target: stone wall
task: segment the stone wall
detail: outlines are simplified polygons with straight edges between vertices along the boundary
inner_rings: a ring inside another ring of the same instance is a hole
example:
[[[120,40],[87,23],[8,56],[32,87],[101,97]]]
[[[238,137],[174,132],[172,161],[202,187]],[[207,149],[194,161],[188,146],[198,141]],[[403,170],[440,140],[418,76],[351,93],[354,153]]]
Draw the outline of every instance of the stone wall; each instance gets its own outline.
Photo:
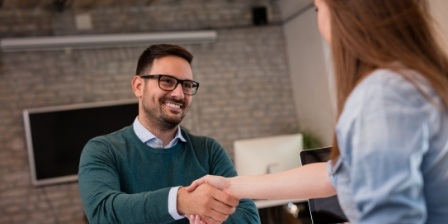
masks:
[[[89,11],[95,28],[89,31],[77,30],[72,21],[78,12],[69,10],[61,13],[51,13],[44,10],[14,11],[0,10],[0,35],[4,37],[38,36],[144,32],[183,30],[215,29],[218,33],[218,39],[212,43],[182,45],[194,54],[193,70],[195,79],[201,84],[198,94],[194,96],[192,108],[182,124],[195,134],[212,136],[220,142],[232,157],[234,140],[248,138],[292,133],[298,130],[286,57],[286,47],[281,25],[277,25],[279,16],[276,5],[269,1],[198,1],[194,4],[186,4],[181,1],[167,1],[163,4],[146,7],[110,8]],[[35,188],[31,184],[22,113],[24,109],[49,106],[128,99],[133,98],[130,82],[134,74],[137,58],[145,47],[125,47],[104,49],[90,49],[63,51],[0,53],[0,223],[85,223],[77,182]],[[251,26],[251,9],[255,2],[268,7],[271,26]]]

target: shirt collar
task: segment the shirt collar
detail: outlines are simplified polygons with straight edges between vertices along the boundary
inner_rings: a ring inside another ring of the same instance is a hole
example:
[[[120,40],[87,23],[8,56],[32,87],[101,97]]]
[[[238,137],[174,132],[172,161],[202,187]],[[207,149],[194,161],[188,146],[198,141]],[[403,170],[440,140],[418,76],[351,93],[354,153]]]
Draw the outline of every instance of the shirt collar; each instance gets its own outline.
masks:
[[[144,143],[154,139],[159,139],[154,135],[142,125],[138,119],[138,117],[137,116],[133,123],[133,128],[138,138]],[[186,140],[182,135],[180,126],[177,127],[177,132],[175,136],[171,142],[173,142],[173,140],[178,139],[183,142],[186,142]]]

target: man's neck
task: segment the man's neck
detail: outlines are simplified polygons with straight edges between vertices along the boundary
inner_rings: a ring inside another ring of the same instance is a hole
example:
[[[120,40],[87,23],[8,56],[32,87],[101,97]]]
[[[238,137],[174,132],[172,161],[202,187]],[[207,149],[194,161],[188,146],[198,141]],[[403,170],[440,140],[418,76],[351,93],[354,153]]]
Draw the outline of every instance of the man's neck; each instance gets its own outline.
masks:
[[[177,126],[176,128],[169,130],[163,130],[155,128],[156,129],[148,129],[152,134],[161,140],[162,140],[163,144],[163,146],[167,146],[174,138],[177,132]]]
[[[139,119],[140,123],[155,136],[163,142],[163,146],[165,146],[169,144],[174,138],[176,135],[178,129],[178,125],[173,128],[171,128],[161,127],[161,125],[157,125],[152,122],[146,122]]]

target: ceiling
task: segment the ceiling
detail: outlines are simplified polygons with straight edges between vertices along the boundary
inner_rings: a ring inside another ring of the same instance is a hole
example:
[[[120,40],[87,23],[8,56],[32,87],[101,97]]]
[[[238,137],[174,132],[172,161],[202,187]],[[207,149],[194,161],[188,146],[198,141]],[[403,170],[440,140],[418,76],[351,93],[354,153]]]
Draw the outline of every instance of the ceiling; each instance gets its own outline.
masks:
[[[212,1],[210,0],[0,0],[0,9],[11,10],[28,10],[41,9],[51,11],[61,12],[67,9],[82,10],[90,10],[98,8],[116,7],[139,6],[148,6],[152,4],[174,4],[179,3],[185,4],[190,2],[193,3],[204,3]],[[278,2],[284,18],[305,7],[313,2],[313,0],[270,0]],[[226,0],[229,2],[237,2],[242,0]],[[253,2],[257,2],[257,0],[252,0]]]
[[[15,10],[20,10],[41,9],[63,11],[68,8],[75,9],[85,9],[85,10],[98,8],[111,7],[141,6],[149,5],[155,3],[173,3],[182,1],[180,0],[0,0],[0,9]]]

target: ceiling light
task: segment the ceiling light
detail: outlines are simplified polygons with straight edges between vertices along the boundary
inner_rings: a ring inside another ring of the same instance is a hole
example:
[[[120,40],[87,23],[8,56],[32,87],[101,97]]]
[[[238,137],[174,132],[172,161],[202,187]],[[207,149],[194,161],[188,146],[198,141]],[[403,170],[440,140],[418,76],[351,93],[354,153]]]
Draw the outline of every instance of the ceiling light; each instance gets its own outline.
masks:
[[[171,32],[149,33],[124,34],[104,35],[65,36],[51,37],[14,38],[6,38],[0,39],[0,49],[4,52],[31,51],[59,50],[63,49],[96,48],[118,47],[141,46],[148,46],[152,44],[163,43],[184,44],[213,42],[217,37],[217,32],[213,30],[209,30],[207,31],[193,31]]]

